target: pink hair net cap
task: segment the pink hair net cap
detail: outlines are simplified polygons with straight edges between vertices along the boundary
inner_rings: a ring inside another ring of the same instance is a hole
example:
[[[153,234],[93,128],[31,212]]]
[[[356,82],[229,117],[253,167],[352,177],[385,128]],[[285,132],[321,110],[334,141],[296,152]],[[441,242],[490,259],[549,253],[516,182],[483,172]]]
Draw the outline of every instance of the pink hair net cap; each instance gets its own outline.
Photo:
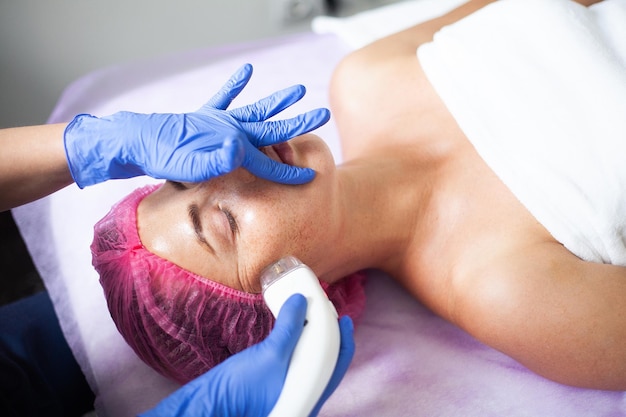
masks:
[[[141,360],[163,375],[183,384],[197,377],[234,354],[263,340],[269,333],[274,323],[274,318],[264,302],[261,294],[245,293],[192,273],[154,254],[143,247],[138,234],[136,214],[139,203],[147,195],[157,189],[160,185],[149,185],[136,190],[112,207],[109,213],[94,226],[94,241],[91,246],[93,265],[100,275],[100,279],[111,316],[121,334]],[[340,315],[348,315],[357,322],[365,307],[364,273],[355,273],[331,285],[321,283]]]

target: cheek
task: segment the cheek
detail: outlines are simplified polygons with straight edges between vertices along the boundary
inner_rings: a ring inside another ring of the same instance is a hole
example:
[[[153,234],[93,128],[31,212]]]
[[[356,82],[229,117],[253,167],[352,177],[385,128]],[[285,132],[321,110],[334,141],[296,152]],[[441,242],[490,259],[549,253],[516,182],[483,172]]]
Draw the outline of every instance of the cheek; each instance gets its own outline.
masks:
[[[237,220],[240,226],[240,239],[238,245],[238,257],[242,267],[249,273],[254,274],[260,271],[271,263],[287,255],[293,255],[305,262],[317,259],[319,249],[328,243],[323,240],[332,224],[330,213],[330,174],[321,172],[312,183],[300,186],[288,186],[264,183],[264,188],[244,194],[235,204],[239,209]]]
[[[302,256],[303,252],[311,241],[313,226],[307,219],[292,206],[281,206],[272,208],[249,210],[244,213],[242,220],[242,230],[246,230],[245,236],[241,241],[239,256],[251,268],[260,270],[272,262],[286,255]]]
[[[289,239],[288,233],[294,223],[288,214],[281,211],[275,206],[262,206],[258,205],[254,208],[245,210],[241,218],[241,229],[246,232],[243,232],[245,250],[251,250],[247,254],[257,258],[259,254],[275,254],[283,242]]]

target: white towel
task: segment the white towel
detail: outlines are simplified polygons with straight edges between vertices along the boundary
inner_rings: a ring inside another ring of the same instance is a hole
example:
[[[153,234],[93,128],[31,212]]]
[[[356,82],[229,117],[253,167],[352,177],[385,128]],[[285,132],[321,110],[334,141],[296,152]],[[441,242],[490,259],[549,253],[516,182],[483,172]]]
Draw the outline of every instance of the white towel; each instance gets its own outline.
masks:
[[[500,0],[439,31],[432,42],[418,48],[418,56],[427,76],[479,154],[544,227],[561,243],[581,259],[626,266],[626,0],[608,0],[588,8],[569,0]]]

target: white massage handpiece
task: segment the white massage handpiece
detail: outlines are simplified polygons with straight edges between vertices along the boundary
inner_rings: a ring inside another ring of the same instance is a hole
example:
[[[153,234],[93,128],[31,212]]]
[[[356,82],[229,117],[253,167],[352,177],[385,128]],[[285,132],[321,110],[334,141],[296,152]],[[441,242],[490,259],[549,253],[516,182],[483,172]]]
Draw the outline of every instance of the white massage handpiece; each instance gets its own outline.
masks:
[[[265,269],[261,276],[264,300],[275,317],[277,317],[281,307],[290,296],[297,293],[304,295],[307,300],[306,322],[301,336],[292,355],[283,389],[269,417],[308,417],[327,386],[335,368],[339,353],[340,343],[340,333],[336,309],[326,295],[320,284],[318,279],[311,269],[294,257],[285,257]]]

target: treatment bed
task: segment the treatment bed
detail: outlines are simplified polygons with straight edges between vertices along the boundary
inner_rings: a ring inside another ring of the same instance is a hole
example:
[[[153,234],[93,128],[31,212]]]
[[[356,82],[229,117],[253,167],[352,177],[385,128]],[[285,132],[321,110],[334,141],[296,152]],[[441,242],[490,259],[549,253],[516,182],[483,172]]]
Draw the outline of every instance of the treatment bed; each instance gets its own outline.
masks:
[[[321,417],[414,416],[528,416],[555,417],[626,416],[626,393],[572,388],[549,381],[531,372],[509,357],[479,342],[463,331],[435,315],[406,293],[388,277],[377,271],[368,271],[366,310],[355,332],[356,352],[352,365],[340,386],[321,410]],[[247,104],[289,85],[300,83],[308,88],[304,99],[279,116],[285,118],[319,106],[328,106],[328,83],[335,64],[351,50],[377,38],[435,16],[461,4],[463,0],[412,0],[346,18],[319,18],[313,22],[313,31],[265,40],[190,51],[94,72],[76,81],[65,90],[49,119],[50,123],[67,122],[77,113],[89,113],[100,116],[123,110],[146,113],[193,111],[202,105],[242,63],[249,62],[254,66],[254,74],[249,85],[231,107]],[[91,266],[90,246],[94,224],[107,213],[111,205],[140,185],[157,181],[142,177],[129,180],[113,181],[81,190],[72,185],[48,197],[13,210],[13,214],[29,250],[51,296],[64,333],[96,397],[95,409],[99,417],[121,417],[132,416],[151,407],[178,387],[140,362],[118,333],[109,315],[97,274]],[[330,144],[337,161],[342,161],[338,138],[332,121],[315,132]]]

